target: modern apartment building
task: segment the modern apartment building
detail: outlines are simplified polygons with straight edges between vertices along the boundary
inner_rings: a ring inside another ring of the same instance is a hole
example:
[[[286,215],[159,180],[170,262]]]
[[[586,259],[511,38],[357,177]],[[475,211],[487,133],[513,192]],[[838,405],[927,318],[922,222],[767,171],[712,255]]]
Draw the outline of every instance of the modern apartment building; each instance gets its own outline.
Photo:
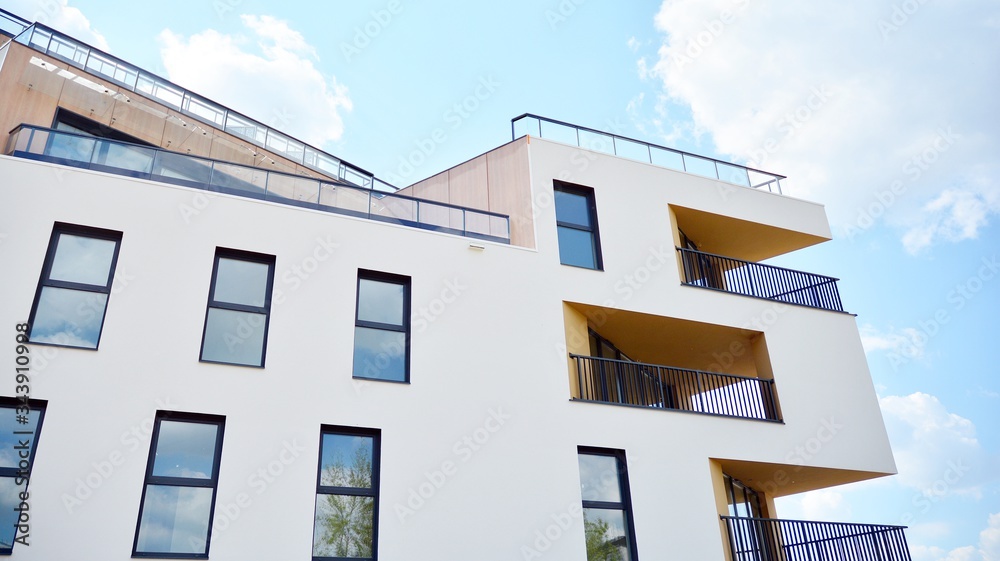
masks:
[[[0,322],[7,379],[0,387],[0,553],[24,560],[124,560],[129,558],[467,560],[909,560],[903,528],[883,525],[781,520],[775,498],[896,473],[854,316],[844,310],[834,278],[759,263],[831,239],[823,206],[780,194],[781,176],[532,115],[513,119],[511,142],[398,191],[363,169],[48,27],[2,13],[0,29],[13,38],[0,47],[0,260],[4,264]]]

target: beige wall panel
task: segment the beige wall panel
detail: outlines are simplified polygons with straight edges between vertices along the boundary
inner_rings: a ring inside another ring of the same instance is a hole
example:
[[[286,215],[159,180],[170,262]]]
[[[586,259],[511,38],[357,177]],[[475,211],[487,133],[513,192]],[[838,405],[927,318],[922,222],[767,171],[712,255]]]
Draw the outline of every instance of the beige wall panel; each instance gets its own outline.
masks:
[[[30,59],[30,51],[18,44],[12,44],[4,62],[4,72],[0,73],[0,99],[4,99],[4,106],[0,114],[0,147],[6,146],[8,135],[11,130],[22,123],[46,127],[51,126],[63,80],[57,77],[54,72],[48,72],[26,62]]]
[[[165,121],[164,132],[160,146],[167,150],[205,157],[209,156],[211,149],[212,137],[209,131],[193,118],[180,115],[172,111]]]
[[[486,154],[488,161],[489,199],[489,211],[510,215],[511,244],[524,247],[535,248],[534,224],[530,178],[528,163],[528,142],[526,137],[503,146]]]
[[[74,78],[65,80],[59,100],[59,105],[73,112],[105,125],[110,125],[115,101],[114,95],[119,91],[117,87],[106,84],[88,75],[84,75],[79,71],[74,69],[70,71],[78,75]]]
[[[450,203],[475,209],[488,210],[489,206],[487,166],[487,157],[483,155],[449,170],[449,185]]]
[[[127,92],[118,96],[114,105],[111,122],[111,127],[124,133],[158,146],[161,145],[167,112],[147,102],[139,96],[131,96]]]
[[[418,198],[448,203],[450,198],[449,187],[448,173],[442,173],[424,180],[408,188],[398,191],[401,194]]]
[[[212,138],[210,157],[213,159],[237,163],[249,166],[253,166],[256,160],[255,153],[255,147],[247,143],[233,141],[229,134],[218,134]]]

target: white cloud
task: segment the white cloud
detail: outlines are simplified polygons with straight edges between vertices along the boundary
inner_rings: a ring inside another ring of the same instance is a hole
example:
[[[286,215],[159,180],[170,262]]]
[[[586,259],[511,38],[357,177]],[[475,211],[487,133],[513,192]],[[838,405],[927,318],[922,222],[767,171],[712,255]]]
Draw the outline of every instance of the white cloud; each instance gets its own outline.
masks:
[[[346,87],[338,83],[334,77],[324,76],[313,62],[318,59],[317,51],[300,33],[290,28],[287,23],[269,16],[242,15],[241,20],[250,35],[226,35],[210,29],[186,38],[165,29],[160,35],[161,54],[170,79],[185,87],[311,144],[319,145],[340,139],[344,129],[341,112],[351,110],[352,104]]]
[[[111,52],[104,36],[92,27],[89,21],[78,8],[69,6],[68,0],[8,0],[5,4],[4,9],[20,17],[32,22],[36,22],[46,25],[107,52]]]
[[[633,36],[628,39],[627,44],[628,48],[633,52],[637,52],[640,46],[640,42]]]
[[[823,489],[806,493],[801,496],[800,506],[803,518],[810,520],[844,521],[852,519],[849,504],[844,501],[843,493],[829,489]]]
[[[990,515],[987,528],[982,531],[979,536],[980,540],[979,549],[984,561],[1000,561],[1000,513],[995,513]]]
[[[993,477],[992,461],[984,451],[977,438],[975,424],[970,420],[951,412],[934,396],[919,392],[906,396],[889,396],[879,399],[899,472],[896,480],[901,484],[915,489],[932,503],[952,495],[965,495],[979,497],[984,479]]]
[[[990,514],[986,528],[980,533],[978,546],[964,546],[947,551],[939,547],[913,544],[909,547],[914,561],[1000,561],[1000,513]],[[921,534],[916,534],[918,527],[913,527],[911,531],[922,538],[929,537]]]
[[[836,231],[843,231],[898,180],[899,190],[876,218],[904,230],[922,225],[925,203],[938,199],[943,191],[967,192],[983,200],[995,200],[1000,192],[1000,135],[995,134],[995,123],[1000,121],[1000,103],[994,93],[1000,86],[1000,74],[989,70],[1000,66],[1000,52],[994,46],[999,5],[971,0],[920,3],[916,13],[897,15],[894,24],[891,0],[820,0],[816,2],[750,2],[746,0],[665,0],[654,22],[664,36],[657,64],[649,63],[672,102],[689,107],[696,126],[710,134],[720,153],[789,176],[785,193],[826,203]],[[962,203],[943,206],[939,228],[929,235],[918,230],[910,236],[909,245],[966,239],[989,214],[1000,212],[1000,205],[983,207]]]
[[[870,324],[863,324],[860,329],[861,341],[866,353],[883,351],[896,356],[899,360],[910,359],[920,359],[924,357],[924,349],[927,342],[927,336],[919,330],[911,327],[897,329],[892,327],[887,331],[882,331]]]
[[[989,215],[1000,211],[1000,196],[994,200],[988,200],[985,194],[969,191],[947,190],[923,207],[922,224],[910,228],[904,235],[902,239],[904,247],[910,254],[917,254],[939,240],[954,242],[977,237],[980,229],[988,224]]]

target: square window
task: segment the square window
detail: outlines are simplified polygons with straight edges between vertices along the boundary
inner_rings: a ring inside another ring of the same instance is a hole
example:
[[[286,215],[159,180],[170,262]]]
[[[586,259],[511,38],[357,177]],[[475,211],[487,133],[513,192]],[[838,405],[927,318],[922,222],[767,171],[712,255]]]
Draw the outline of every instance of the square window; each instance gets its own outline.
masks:
[[[593,189],[556,182],[554,189],[554,195],[560,260],[562,264],[598,270],[603,268],[598,232],[596,206]]]
[[[380,441],[380,430],[340,427],[323,427],[321,431],[320,456],[314,526],[313,559],[377,559],[377,535]]]
[[[32,306],[29,322],[30,327],[29,340],[34,343],[91,349],[97,349],[99,343],[112,284],[122,236],[121,232],[56,223],[51,237],[38,288]]]
[[[208,558],[212,516],[217,486],[225,417],[206,415],[187,414],[161,411],[157,413],[154,427],[132,557],[183,558]]]
[[[409,382],[410,278],[402,276],[359,270],[354,346],[353,377],[358,378],[403,382]]]
[[[275,258],[271,256],[219,248],[216,253],[205,325],[200,360],[204,362],[213,362],[248,366],[263,367],[266,353],[266,343]]]

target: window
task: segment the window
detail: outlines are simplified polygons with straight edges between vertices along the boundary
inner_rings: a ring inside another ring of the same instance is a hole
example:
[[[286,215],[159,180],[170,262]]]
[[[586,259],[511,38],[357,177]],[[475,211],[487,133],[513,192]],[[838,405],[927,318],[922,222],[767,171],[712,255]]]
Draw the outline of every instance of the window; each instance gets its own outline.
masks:
[[[588,561],[604,561],[608,559],[624,561],[637,561],[626,464],[624,451],[584,447],[579,447],[579,464],[586,547]]]
[[[264,363],[275,257],[220,248],[216,252],[200,357],[202,361],[262,367]]]
[[[223,438],[224,417],[159,411],[156,416],[133,550],[133,557],[207,558]]]
[[[324,426],[321,431],[320,454],[313,542],[313,559],[377,559],[377,532],[380,444],[380,431],[376,430]]]
[[[599,270],[603,269],[599,240],[594,190],[583,187],[571,186],[557,182],[554,191],[560,259],[562,264]]]
[[[56,223],[51,237],[30,316],[30,342],[91,349],[98,348],[122,237],[121,232]]]
[[[353,368],[353,377],[401,382],[409,382],[410,278],[371,271],[359,270],[358,283]]]
[[[22,500],[30,506],[31,499],[27,489],[32,464],[44,413],[45,402],[32,400],[26,403],[22,400],[8,397],[0,397],[0,555],[8,555],[12,553],[14,543],[18,535],[26,534],[25,527],[18,527]]]

